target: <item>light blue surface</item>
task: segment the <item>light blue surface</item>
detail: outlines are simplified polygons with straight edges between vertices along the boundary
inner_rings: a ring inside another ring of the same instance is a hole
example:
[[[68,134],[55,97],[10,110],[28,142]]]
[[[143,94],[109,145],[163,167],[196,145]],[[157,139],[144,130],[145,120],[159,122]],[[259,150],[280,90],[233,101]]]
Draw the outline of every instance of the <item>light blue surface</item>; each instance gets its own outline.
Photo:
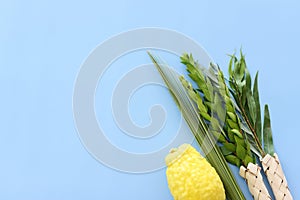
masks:
[[[275,145],[280,158],[294,198],[300,198],[299,189],[300,185],[298,172],[300,167],[299,158],[299,132],[298,128],[300,107],[298,101],[300,96],[299,63],[300,29],[299,25],[300,13],[300,3],[296,1],[199,1],[124,1],[86,2],[70,1],[2,1],[0,8],[0,93],[1,126],[0,145],[0,199],[42,200],[121,199],[171,199],[163,170],[148,174],[136,175],[118,172],[108,168],[99,163],[88,154],[79,140],[74,124],[72,113],[72,97],[74,82],[80,66],[92,49],[109,37],[122,31],[140,27],[159,27],[173,29],[188,35],[200,43],[225,72],[229,58],[225,55],[243,46],[251,73],[260,70],[260,83],[261,101],[270,105]],[[144,109],[161,99],[163,104],[170,99],[166,91],[160,88],[161,93],[150,87],[143,89],[151,91],[153,98],[141,103],[142,97],[146,95],[144,90],[138,91],[132,100],[137,102],[129,109],[134,120],[142,125],[147,123],[148,117]],[[144,63],[148,63],[147,56],[123,60],[125,65],[130,66],[135,59]],[[149,151],[164,144],[165,140],[160,140],[146,147],[142,151]],[[121,141],[114,141],[115,144],[128,148],[135,148]],[[170,115],[177,121],[179,112],[173,110]],[[174,105],[170,103],[168,109],[175,109]],[[246,185],[238,178],[246,192]],[[250,199],[249,192],[245,194]],[[171,134],[174,127],[169,130]]]

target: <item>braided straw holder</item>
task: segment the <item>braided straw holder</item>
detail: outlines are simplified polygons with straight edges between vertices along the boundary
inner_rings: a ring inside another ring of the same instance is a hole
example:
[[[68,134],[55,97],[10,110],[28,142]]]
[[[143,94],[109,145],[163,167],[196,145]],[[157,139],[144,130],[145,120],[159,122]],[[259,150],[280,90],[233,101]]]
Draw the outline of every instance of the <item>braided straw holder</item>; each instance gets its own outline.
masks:
[[[270,184],[274,194],[276,200],[292,200],[293,198],[288,187],[287,182],[287,181],[283,172],[280,162],[276,153],[274,153],[274,157],[268,154],[261,160],[262,166]]]
[[[247,167],[247,168],[241,165],[239,174],[246,180],[250,193],[253,195],[254,199],[255,200],[271,200],[271,198],[265,185],[263,181],[263,180],[262,176],[260,172],[261,168],[259,166],[252,163],[249,163]]]

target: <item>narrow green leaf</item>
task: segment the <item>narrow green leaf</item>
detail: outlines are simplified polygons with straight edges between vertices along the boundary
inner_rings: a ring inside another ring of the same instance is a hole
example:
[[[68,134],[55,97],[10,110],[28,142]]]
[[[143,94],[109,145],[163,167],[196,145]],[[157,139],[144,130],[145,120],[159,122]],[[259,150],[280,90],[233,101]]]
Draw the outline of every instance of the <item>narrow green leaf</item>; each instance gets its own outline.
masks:
[[[257,113],[256,106],[254,98],[251,93],[248,93],[247,97],[247,101],[249,110],[249,112],[251,119],[250,119],[252,123],[253,126],[256,120]]]
[[[237,82],[241,82],[244,76],[244,68],[241,68],[244,66],[241,66],[241,64],[237,59],[234,64],[234,76]]]
[[[242,86],[241,95],[242,93],[241,98],[241,103],[243,104],[241,104],[244,108],[246,106],[247,102],[247,95],[249,91],[245,85],[243,88]]]
[[[258,87],[258,71],[255,76],[254,84],[253,89],[253,97],[255,101],[256,106],[256,110],[257,116],[256,114],[255,129],[256,133],[259,140],[260,144],[262,144],[262,133],[261,135],[262,130],[261,113],[260,103]]]
[[[230,59],[228,69],[229,77],[232,77],[233,74],[232,67],[234,56],[232,55],[230,55]]]
[[[206,78],[206,83],[209,95],[210,95],[210,98],[207,100],[212,99],[213,99],[213,95],[214,91],[213,86],[210,80],[211,79]]]
[[[212,113],[216,113],[218,117],[221,121],[225,121],[226,115],[226,111],[220,98],[219,95],[215,95],[215,99],[214,101]]]
[[[245,148],[244,148],[242,144],[238,143],[237,144],[236,151],[237,157],[241,159],[242,161],[245,157],[247,152]]]
[[[246,79],[245,78],[246,82],[246,85],[245,85],[247,89],[247,93],[249,91],[251,91],[251,85],[252,85],[251,81],[251,77],[250,73],[246,67],[245,71],[245,75]]]
[[[249,105],[249,96],[252,96],[251,83],[251,77],[250,73],[246,67],[245,72],[245,80],[244,78],[245,84],[242,91],[242,105],[245,106],[247,102]]]
[[[239,102],[239,96],[237,92],[238,89],[234,89],[230,88],[229,91],[232,97],[233,97],[233,101],[234,100],[237,102]],[[238,106],[236,109],[240,109]]]
[[[235,88],[235,85],[233,80],[232,77],[231,77],[229,81],[229,84],[230,88]]]
[[[245,111],[245,113],[243,113],[243,118],[248,120],[250,122],[250,126],[254,125],[252,123],[251,115],[250,114],[250,110],[247,102],[246,104],[243,108]]]
[[[240,53],[240,64],[241,70],[240,68],[241,73],[240,71],[242,77],[244,77],[246,73],[246,66],[245,57],[242,52],[241,50]]]
[[[271,126],[270,117],[268,106],[269,105],[265,105],[264,114],[264,122],[263,131],[264,147],[264,151],[269,154],[273,156],[274,152],[274,148],[272,134]]]
[[[246,146],[247,154],[251,155],[249,154],[251,154],[251,149],[250,144],[247,140],[246,142]]]

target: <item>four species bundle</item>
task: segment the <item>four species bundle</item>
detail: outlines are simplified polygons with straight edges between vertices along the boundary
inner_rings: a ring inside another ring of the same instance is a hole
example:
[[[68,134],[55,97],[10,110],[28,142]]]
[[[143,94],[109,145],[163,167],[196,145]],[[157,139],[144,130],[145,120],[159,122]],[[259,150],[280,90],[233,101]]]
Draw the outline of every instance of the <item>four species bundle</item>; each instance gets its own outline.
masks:
[[[189,77],[195,82],[196,88],[182,76],[178,75],[175,71],[170,68],[158,57],[148,53],[150,57],[160,73],[191,130],[210,164],[214,167],[224,186],[227,199],[237,200],[245,198],[229,168],[227,162],[239,167],[241,176],[245,179],[249,189],[255,200],[272,199],[264,183],[260,166],[256,163],[259,161],[268,180],[276,200],[289,200],[293,199],[288,187],[287,182],[282,169],[277,155],[274,150],[269,110],[267,105],[264,106],[264,116],[262,122],[262,118],[258,88],[258,74],[257,72],[253,84],[246,64],[245,57],[241,51],[239,59],[234,55],[231,56],[229,63],[229,79],[225,79],[223,73],[220,68],[212,63],[208,69],[207,69],[194,60],[191,54],[183,54],[181,57],[181,63],[185,65],[188,72]],[[186,196],[179,198],[173,198],[182,200],[193,199],[207,199],[204,194],[198,194],[198,198],[189,198],[189,192],[185,191]],[[191,179],[178,176],[176,177],[188,184]],[[198,181],[209,185],[209,180],[205,179],[199,179]],[[185,162],[179,162],[184,166],[190,166]],[[183,152],[181,157],[187,157]],[[168,177],[173,177],[169,173]],[[169,181],[169,185],[173,184]],[[193,186],[197,187],[197,183]]]

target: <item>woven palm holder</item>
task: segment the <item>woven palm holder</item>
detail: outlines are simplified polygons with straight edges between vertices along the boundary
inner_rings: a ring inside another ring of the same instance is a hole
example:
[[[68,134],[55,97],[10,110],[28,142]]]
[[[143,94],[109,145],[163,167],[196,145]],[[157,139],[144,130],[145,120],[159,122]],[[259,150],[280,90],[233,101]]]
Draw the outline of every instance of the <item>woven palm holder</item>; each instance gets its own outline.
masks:
[[[274,157],[268,154],[262,159],[262,165],[265,173],[267,177],[272,189],[276,200],[293,200],[293,198],[288,187],[287,182],[287,181],[283,172],[280,162],[276,153],[274,153]]]
[[[263,179],[261,173],[260,174],[261,169],[259,166],[252,163],[249,163],[247,167],[247,168],[241,165],[239,174],[246,180],[250,193],[253,195],[254,199],[255,200],[271,200],[271,198],[265,185],[263,181]]]

